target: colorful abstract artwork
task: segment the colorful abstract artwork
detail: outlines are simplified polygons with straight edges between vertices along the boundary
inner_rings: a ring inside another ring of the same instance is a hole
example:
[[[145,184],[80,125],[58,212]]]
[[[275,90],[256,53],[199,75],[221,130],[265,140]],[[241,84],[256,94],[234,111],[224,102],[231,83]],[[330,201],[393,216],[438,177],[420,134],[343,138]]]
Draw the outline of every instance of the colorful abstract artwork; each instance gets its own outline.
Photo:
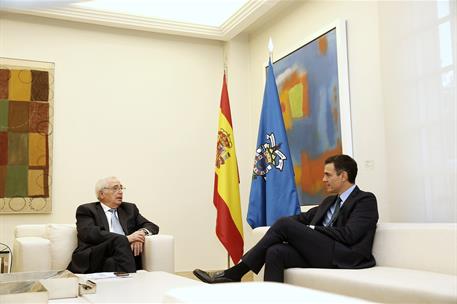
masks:
[[[312,40],[296,50],[275,62],[273,66],[276,78],[282,111],[294,167],[297,191],[301,205],[311,205],[320,202],[326,195],[322,181],[324,160],[329,156],[343,152],[341,125],[340,94],[340,83],[338,73],[337,43],[336,28],[333,28]]]
[[[54,63],[50,63],[4,58],[0,58],[0,213],[48,213],[52,211],[51,198],[52,122]]]

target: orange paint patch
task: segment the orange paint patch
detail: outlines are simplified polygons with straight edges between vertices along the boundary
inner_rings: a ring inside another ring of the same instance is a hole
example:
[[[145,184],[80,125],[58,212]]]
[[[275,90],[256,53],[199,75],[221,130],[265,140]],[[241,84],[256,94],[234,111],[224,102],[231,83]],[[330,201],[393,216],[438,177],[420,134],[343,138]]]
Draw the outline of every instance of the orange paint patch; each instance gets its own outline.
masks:
[[[335,125],[337,125],[339,121],[339,114],[336,108],[332,109],[332,117]]]
[[[288,91],[286,90],[282,90],[279,95],[281,108],[285,127],[286,130],[290,130],[292,127],[292,118],[290,106],[288,99]]]
[[[315,159],[310,159],[308,153],[304,152],[301,155],[301,177],[300,186],[303,192],[306,192],[312,195],[316,195],[323,190],[322,178],[323,176],[323,166],[325,159],[331,156],[342,153],[342,149],[341,142],[339,142],[335,149],[329,150],[325,152]]]
[[[297,186],[301,184],[300,183],[302,175],[302,171],[300,166],[294,166],[295,183]]]
[[[306,72],[300,74],[295,71],[285,80],[279,94],[282,112],[285,126],[286,130],[290,130],[292,128],[292,124],[293,118],[305,118],[310,115],[309,94],[308,76]],[[295,112],[292,116],[292,107],[290,98],[289,91],[293,89],[297,84],[301,84],[302,90],[301,94],[302,96],[301,105],[301,109],[302,113],[298,116]]]
[[[327,36],[322,36],[322,37],[318,39],[318,44],[319,52],[321,55],[325,55],[327,53],[328,47],[328,41],[326,37]]]

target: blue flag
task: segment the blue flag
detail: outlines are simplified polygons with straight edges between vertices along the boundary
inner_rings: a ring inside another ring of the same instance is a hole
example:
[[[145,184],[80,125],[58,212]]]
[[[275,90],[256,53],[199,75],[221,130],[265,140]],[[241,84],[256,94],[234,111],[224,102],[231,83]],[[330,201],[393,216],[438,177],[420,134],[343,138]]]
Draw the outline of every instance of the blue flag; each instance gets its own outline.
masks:
[[[247,218],[249,225],[253,228],[261,226],[271,226],[279,217],[292,215],[300,213],[300,207],[296,190],[292,160],[290,154],[288,142],[286,133],[274,74],[272,64],[270,58],[267,75],[257,143],[256,153],[253,171]]]

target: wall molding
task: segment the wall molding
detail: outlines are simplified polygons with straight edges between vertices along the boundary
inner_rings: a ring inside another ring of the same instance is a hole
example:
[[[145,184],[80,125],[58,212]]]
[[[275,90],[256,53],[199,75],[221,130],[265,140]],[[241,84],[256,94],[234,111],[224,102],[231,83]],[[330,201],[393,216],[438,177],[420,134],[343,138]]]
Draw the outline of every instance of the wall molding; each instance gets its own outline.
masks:
[[[31,9],[29,8],[1,8],[2,11],[19,14],[31,15],[64,20],[128,29],[192,37],[224,41],[228,41],[237,35],[277,5],[281,1],[277,0],[249,0],[232,16],[220,26],[208,26],[182,22],[124,14],[76,7]]]

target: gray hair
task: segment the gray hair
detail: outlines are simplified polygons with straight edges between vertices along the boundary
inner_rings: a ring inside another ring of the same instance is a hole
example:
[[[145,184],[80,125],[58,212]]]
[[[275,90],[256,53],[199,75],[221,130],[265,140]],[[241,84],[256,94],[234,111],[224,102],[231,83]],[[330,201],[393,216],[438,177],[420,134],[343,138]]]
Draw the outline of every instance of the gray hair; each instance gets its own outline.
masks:
[[[118,180],[118,178],[114,176],[110,176],[112,177],[108,177],[98,180],[95,185],[95,193],[98,200],[100,200],[100,194],[103,190],[103,189],[107,187],[110,181],[111,182],[113,180]]]

